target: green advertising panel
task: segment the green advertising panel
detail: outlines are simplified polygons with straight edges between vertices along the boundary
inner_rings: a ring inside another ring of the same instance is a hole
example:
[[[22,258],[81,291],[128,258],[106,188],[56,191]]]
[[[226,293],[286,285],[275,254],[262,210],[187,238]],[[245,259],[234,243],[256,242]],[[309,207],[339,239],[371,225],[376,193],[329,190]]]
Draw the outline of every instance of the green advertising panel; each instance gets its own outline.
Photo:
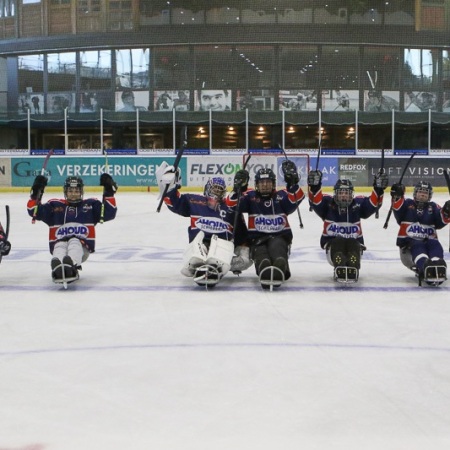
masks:
[[[106,171],[110,174],[120,186],[156,186],[156,171],[162,162],[166,161],[171,165],[176,158],[171,156],[165,157],[132,157],[112,156],[108,157],[108,165],[104,157],[65,157],[52,156],[48,162],[46,175],[49,179],[49,185],[62,186],[67,176],[81,176],[86,186],[99,186],[99,176]],[[12,187],[31,186],[35,176],[41,173],[45,157],[33,157],[25,158],[12,158],[11,167]],[[183,178],[186,173],[186,159],[182,157],[180,166]]]

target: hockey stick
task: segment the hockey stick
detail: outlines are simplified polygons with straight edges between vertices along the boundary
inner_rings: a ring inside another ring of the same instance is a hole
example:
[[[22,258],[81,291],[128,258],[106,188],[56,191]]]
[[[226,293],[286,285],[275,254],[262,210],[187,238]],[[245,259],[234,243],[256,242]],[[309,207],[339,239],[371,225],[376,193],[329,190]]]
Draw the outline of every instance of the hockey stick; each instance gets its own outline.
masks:
[[[178,152],[175,160],[173,165],[175,172],[177,171],[181,158],[185,149],[187,145],[187,126],[185,125],[182,130],[182,143],[181,147]],[[160,200],[159,204],[157,208],[157,212],[159,213],[161,209],[163,203],[168,191],[170,184],[169,182],[165,187]]]
[[[4,231],[4,235],[6,242],[8,239],[10,224],[10,212],[9,205],[5,205],[6,217],[6,228],[2,231]],[[1,263],[3,256],[1,252],[0,255],[0,263]],[[0,226],[1,228],[1,223]]]
[[[240,187],[237,193],[236,191],[237,198],[237,202],[235,212],[233,227],[233,231],[232,236],[234,242],[237,225],[237,224],[239,217],[239,208],[241,196],[242,193]],[[252,155],[250,153],[249,156],[245,161],[243,165],[243,170],[245,170],[249,161],[250,160]]]
[[[104,219],[105,201],[105,195],[103,192],[102,201],[101,212],[100,217],[100,221],[98,221],[102,224],[104,223]],[[108,155],[106,149],[103,150],[105,157],[105,173],[108,173],[109,166],[108,161]]]
[[[409,165],[412,159],[415,155],[415,153],[412,153],[405,166],[399,181],[398,184],[401,184],[404,176]],[[393,210],[393,201],[392,199],[391,204],[385,223],[383,227],[385,229],[387,229],[389,220]]]
[[[450,176],[447,169],[444,172],[444,176],[446,181],[449,193],[450,195]],[[450,250],[450,227],[449,229],[449,252]]]
[[[299,225],[302,230],[304,227],[302,220],[301,213],[299,207],[299,205],[297,205],[297,212],[299,220]],[[283,153],[286,161],[290,161],[289,160],[286,153],[284,149],[281,145],[278,145],[278,146]]]
[[[316,163],[315,171],[317,172],[319,167],[319,163],[321,152],[321,144],[320,142],[318,149],[318,153]],[[309,210],[310,212],[314,210],[313,209],[310,205]],[[309,185],[308,187],[308,193],[309,191]]]
[[[381,166],[378,172],[380,175],[384,173],[384,164],[385,150],[383,146],[382,150],[381,159]],[[376,210],[375,217],[377,220],[379,217],[380,203],[378,202]]]
[[[44,191],[42,188],[38,193],[37,198],[37,203],[33,211],[32,221],[33,225],[35,223],[37,214],[38,208],[41,203],[42,198]],[[40,175],[45,176],[46,172],[46,169],[50,158],[53,153],[53,149],[50,149],[45,158],[43,164]]]

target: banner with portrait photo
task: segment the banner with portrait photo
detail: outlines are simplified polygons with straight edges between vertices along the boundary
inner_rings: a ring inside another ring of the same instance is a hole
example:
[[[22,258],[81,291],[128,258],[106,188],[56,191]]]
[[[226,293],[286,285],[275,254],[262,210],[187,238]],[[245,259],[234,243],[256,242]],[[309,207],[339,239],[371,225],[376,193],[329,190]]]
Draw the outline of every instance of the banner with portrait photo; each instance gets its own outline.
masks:
[[[115,94],[115,111],[120,112],[133,112],[137,110],[142,111],[147,111],[149,106],[149,91],[134,91],[130,89],[125,89],[122,91],[117,91]]]
[[[359,90],[322,90],[322,110],[327,111],[355,111],[359,109]]]
[[[61,93],[49,93],[47,96],[47,113],[52,114],[62,114],[66,108],[68,112],[75,112],[75,93],[59,92]]]
[[[82,92],[80,95],[80,113],[88,113],[97,112],[101,110],[112,110],[112,99],[111,94],[108,90],[103,92]]]
[[[199,90],[195,91],[195,102],[194,107],[196,111],[224,111],[231,110],[232,100],[232,91],[227,89],[217,89],[215,90],[209,89],[207,90]]]
[[[18,110],[19,114],[28,114],[28,110],[30,110],[30,114],[34,115],[39,114],[44,114],[44,94],[30,93],[19,95],[18,100]]]
[[[275,102],[274,95],[274,91],[265,89],[245,89],[236,91],[236,100],[237,110],[250,110],[263,111],[267,110],[270,111],[274,110]]]
[[[171,111],[174,109],[177,111],[189,111],[191,102],[190,99],[190,90],[163,90],[154,91],[154,101],[153,106],[155,111]]]
[[[450,92],[448,91],[444,91],[443,94],[443,99],[442,112],[450,112]]]
[[[407,91],[404,96],[404,110],[407,112],[428,112],[429,110],[433,111],[437,111],[437,97],[436,93],[432,92],[425,91],[421,92],[417,92]]]
[[[398,111],[400,108],[400,104],[399,99],[400,95],[399,91],[383,91],[376,89],[372,89],[364,91],[364,111],[369,112],[390,112],[393,110]]]
[[[317,110],[317,95],[315,91],[311,90],[299,90],[295,89],[293,90],[279,90],[279,109],[282,110],[292,111],[311,110]]]

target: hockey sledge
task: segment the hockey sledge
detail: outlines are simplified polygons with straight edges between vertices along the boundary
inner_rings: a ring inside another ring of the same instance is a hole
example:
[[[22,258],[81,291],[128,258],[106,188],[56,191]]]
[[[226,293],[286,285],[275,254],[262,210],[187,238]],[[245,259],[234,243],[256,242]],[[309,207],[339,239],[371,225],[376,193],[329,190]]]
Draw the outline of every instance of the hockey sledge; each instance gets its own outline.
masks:
[[[55,284],[63,285],[64,289],[68,289],[68,284],[75,282],[79,279],[79,275],[78,270],[75,276],[66,276],[67,271],[69,273],[73,272],[73,265],[68,263],[67,260],[65,263],[66,256],[60,264],[54,264],[52,260],[52,279]]]
[[[446,273],[446,265],[430,265],[425,268],[423,277],[419,276],[419,286],[421,286],[423,281],[430,286],[440,286],[443,282],[447,280]]]
[[[261,270],[259,276],[260,282],[263,289],[266,289],[272,291],[275,286],[275,288],[280,287],[285,280],[284,274],[282,270],[275,266],[268,266]]]
[[[339,283],[352,284],[357,282],[359,278],[359,271],[356,267],[342,266],[337,266],[334,271],[334,280]]]
[[[214,287],[220,280],[222,276],[220,272],[216,266],[206,264],[196,268],[195,273],[193,278],[194,282],[201,286],[210,287]]]

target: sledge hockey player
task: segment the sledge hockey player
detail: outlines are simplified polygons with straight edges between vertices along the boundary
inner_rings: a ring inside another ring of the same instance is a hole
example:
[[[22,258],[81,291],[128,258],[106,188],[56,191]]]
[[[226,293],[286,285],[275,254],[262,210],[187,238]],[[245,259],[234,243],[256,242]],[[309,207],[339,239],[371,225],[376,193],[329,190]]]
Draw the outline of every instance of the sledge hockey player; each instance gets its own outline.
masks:
[[[164,202],[171,211],[182,216],[191,218],[190,225],[188,229],[189,245],[184,253],[183,258],[182,274],[193,279],[200,286],[214,286],[223,278],[230,269],[237,272],[247,269],[252,263],[249,258],[248,249],[240,245],[245,238],[245,222],[243,228],[241,221],[237,221],[241,232],[236,234],[236,242],[233,241],[233,225],[235,213],[225,204],[226,184],[222,177],[212,177],[205,185],[203,195],[186,193],[182,195],[179,190],[181,186],[181,171],[163,162],[157,171],[157,177],[161,193],[163,193],[165,186],[169,186]]]
[[[379,173],[374,177],[373,190],[370,196],[360,196],[354,197],[354,187],[349,179],[339,179],[334,186],[334,195],[324,194],[321,189],[322,174],[319,170],[309,171],[308,180],[310,206],[323,221],[323,228],[320,245],[326,252],[327,260],[334,268],[334,279],[339,282],[348,283],[354,283],[358,281],[362,254],[365,249],[361,223],[361,219],[366,219],[375,213],[382,204],[384,191],[388,184],[388,176],[384,173]]]
[[[248,237],[251,258],[255,265],[256,273],[259,277],[263,289],[272,289],[279,286],[291,276],[288,261],[293,236],[287,216],[294,212],[306,196],[299,186],[300,177],[295,164],[289,160],[282,162],[282,168],[286,189],[276,191],[276,176],[272,169],[268,168],[259,169],[255,176],[254,183],[255,189],[248,189],[249,173],[245,170],[238,171],[235,176],[233,191],[226,201],[231,207],[238,208],[238,213],[248,213]],[[242,196],[238,200],[236,192],[242,192]]]
[[[450,223],[450,200],[446,201],[442,208],[431,200],[434,191],[430,183],[421,181],[414,185],[413,198],[405,198],[405,186],[401,184],[393,184],[391,188],[392,206],[395,219],[400,226],[397,238],[396,244],[400,249],[401,262],[410,269],[415,271],[421,285],[423,280],[430,285],[439,285],[446,280],[446,265],[443,248],[438,239],[436,230],[441,229]]]
[[[1,257],[7,256],[10,252],[11,248],[11,244],[7,239],[5,235],[5,232],[2,225],[0,223],[0,253]],[[0,257],[0,262],[1,260],[1,258]]]
[[[84,199],[84,184],[82,178],[75,176],[67,177],[64,184],[64,199],[52,199],[42,205],[40,200],[48,181],[44,175],[38,175],[35,179],[31,189],[30,198],[27,205],[28,213],[34,219],[45,222],[49,227],[49,249],[53,257],[51,261],[52,277],[54,282],[63,284],[65,288],[70,283],[79,279],[79,271],[83,262],[87,260],[89,254],[95,252],[95,225],[100,222],[113,220],[116,216],[117,209],[114,195],[117,189],[117,185],[109,174],[105,173],[100,176],[100,184],[103,188],[103,202],[94,198]]]

